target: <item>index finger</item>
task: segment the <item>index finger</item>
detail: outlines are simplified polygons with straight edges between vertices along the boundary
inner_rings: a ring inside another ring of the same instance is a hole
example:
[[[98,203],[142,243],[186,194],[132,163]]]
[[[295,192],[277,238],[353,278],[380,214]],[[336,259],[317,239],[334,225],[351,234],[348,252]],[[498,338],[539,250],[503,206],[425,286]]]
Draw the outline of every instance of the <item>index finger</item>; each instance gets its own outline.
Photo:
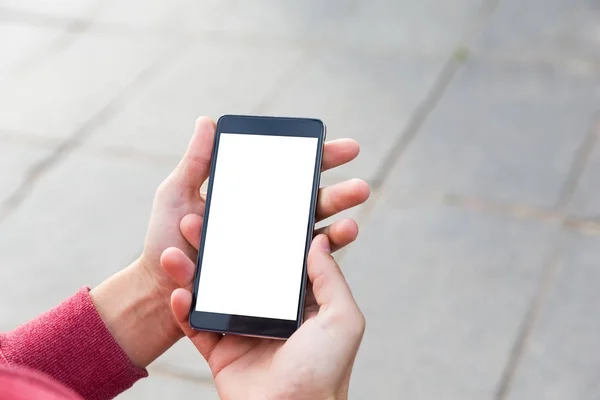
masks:
[[[349,162],[356,158],[360,151],[360,146],[355,140],[346,138],[344,139],[340,139],[329,141],[324,144],[322,166],[322,172],[340,166]]]

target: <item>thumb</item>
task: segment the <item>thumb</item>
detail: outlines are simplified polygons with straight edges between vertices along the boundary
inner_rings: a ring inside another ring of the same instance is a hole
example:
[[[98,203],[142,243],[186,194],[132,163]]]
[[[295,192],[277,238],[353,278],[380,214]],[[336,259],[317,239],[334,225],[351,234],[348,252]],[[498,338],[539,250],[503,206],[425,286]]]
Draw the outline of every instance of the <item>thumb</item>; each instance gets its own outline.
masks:
[[[192,294],[187,290],[182,288],[178,288],[171,294],[171,307],[175,318],[184,334],[191,340],[194,345],[206,360],[208,361],[212,352],[219,343],[222,335],[216,333],[200,331],[196,331],[191,328],[188,321],[188,316],[190,311],[192,300]]]
[[[175,170],[174,174],[181,185],[189,188],[198,190],[208,177],[210,169],[212,151],[215,135],[215,123],[209,117],[200,117],[196,122],[194,133],[190,141],[187,149],[182,159]]]
[[[307,264],[307,270],[308,276],[312,284],[312,289],[317,303],[320,307],[327,306],[334,306],[339,309],[343,310],[357,307],[350,289],[339,267],[331,254],[329,241],[326,235],[320,234],[313,239],[310,249]]]

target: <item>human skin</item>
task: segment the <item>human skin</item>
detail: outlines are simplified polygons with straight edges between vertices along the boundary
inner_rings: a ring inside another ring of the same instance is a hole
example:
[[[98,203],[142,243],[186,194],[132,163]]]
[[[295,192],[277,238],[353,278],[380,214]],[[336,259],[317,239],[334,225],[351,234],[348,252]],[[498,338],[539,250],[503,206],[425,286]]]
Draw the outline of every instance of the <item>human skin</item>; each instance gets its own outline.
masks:
[[[183,331],[207,361],[212,372],[220,399],[285,399],[292,400],[347,399],[352,368],[365,328],[365,320],[355,301],[339,267],[332,256],[329,240],[326,235],[320,234],[312,241],[307,264],[307,273],[311,284],[305,305],[305,320],[299,329],[286,341],[238,336],[196,331],[190,328],[187,317],[192,301],[191,286],[193,281],[195,264],[178,248],[170,248],[163,253],[162,263],[166,271],[170,273],[182,287],[174,291],[171,298],[173,312]]]
[[[178,249],[178,256],[184,255],[188,261],[195,260],[203,218],[204,200],[200,188],[208,176],[216,123],[208,118],[202,117],[197,120],[194,133],[187,149],[179,164],[157,189],[142,253],[136,261],[91,290],[90,295],[99,313],[116,340],[136,366],[144,368],[184,336],[184,331],[171,310],[171,294],[181,286],[176,277],[171,276],[161,265],[161,257],[167,248]],[[363,180],[351,179],[319,190],[317,206],[317,220],[323,220],[366,201],[369,195],[369,187]],[[341,139],[325,143],[323,155],[323,170],[335,168],[353,160],[359,153],[359,145],[351,139]],[[352,219],[341,219],[317,232],[327,237],[332,251],[338,250],[355,240],[359,229]]]

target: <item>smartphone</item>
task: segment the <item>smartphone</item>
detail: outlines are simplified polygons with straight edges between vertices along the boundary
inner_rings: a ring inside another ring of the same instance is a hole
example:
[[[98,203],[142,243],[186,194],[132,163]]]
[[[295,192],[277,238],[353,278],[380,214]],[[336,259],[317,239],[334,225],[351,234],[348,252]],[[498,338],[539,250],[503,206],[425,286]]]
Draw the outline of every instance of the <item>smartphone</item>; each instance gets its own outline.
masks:
[[[298,329],[302,322],[307,275],[307,257],[313,234],[323,148],[326,132],[325,124],[317,119],[224,115],[217,122],[204,215],[193,289],[193,299],[189,319],[190,326],[197,330],[270,338],[287,339]]]

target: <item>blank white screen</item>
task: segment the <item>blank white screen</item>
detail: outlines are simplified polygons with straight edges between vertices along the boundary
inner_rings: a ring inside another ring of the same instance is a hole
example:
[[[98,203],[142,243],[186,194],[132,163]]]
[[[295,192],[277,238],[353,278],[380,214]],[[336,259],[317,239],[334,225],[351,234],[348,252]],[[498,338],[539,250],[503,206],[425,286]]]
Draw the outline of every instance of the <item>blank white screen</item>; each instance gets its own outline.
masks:
[[[197,298],[196,310],[200,311],[289,320],[296,320],[301,284],[304,254],[318,142],[317,138],[222,133],[219,141]]]

